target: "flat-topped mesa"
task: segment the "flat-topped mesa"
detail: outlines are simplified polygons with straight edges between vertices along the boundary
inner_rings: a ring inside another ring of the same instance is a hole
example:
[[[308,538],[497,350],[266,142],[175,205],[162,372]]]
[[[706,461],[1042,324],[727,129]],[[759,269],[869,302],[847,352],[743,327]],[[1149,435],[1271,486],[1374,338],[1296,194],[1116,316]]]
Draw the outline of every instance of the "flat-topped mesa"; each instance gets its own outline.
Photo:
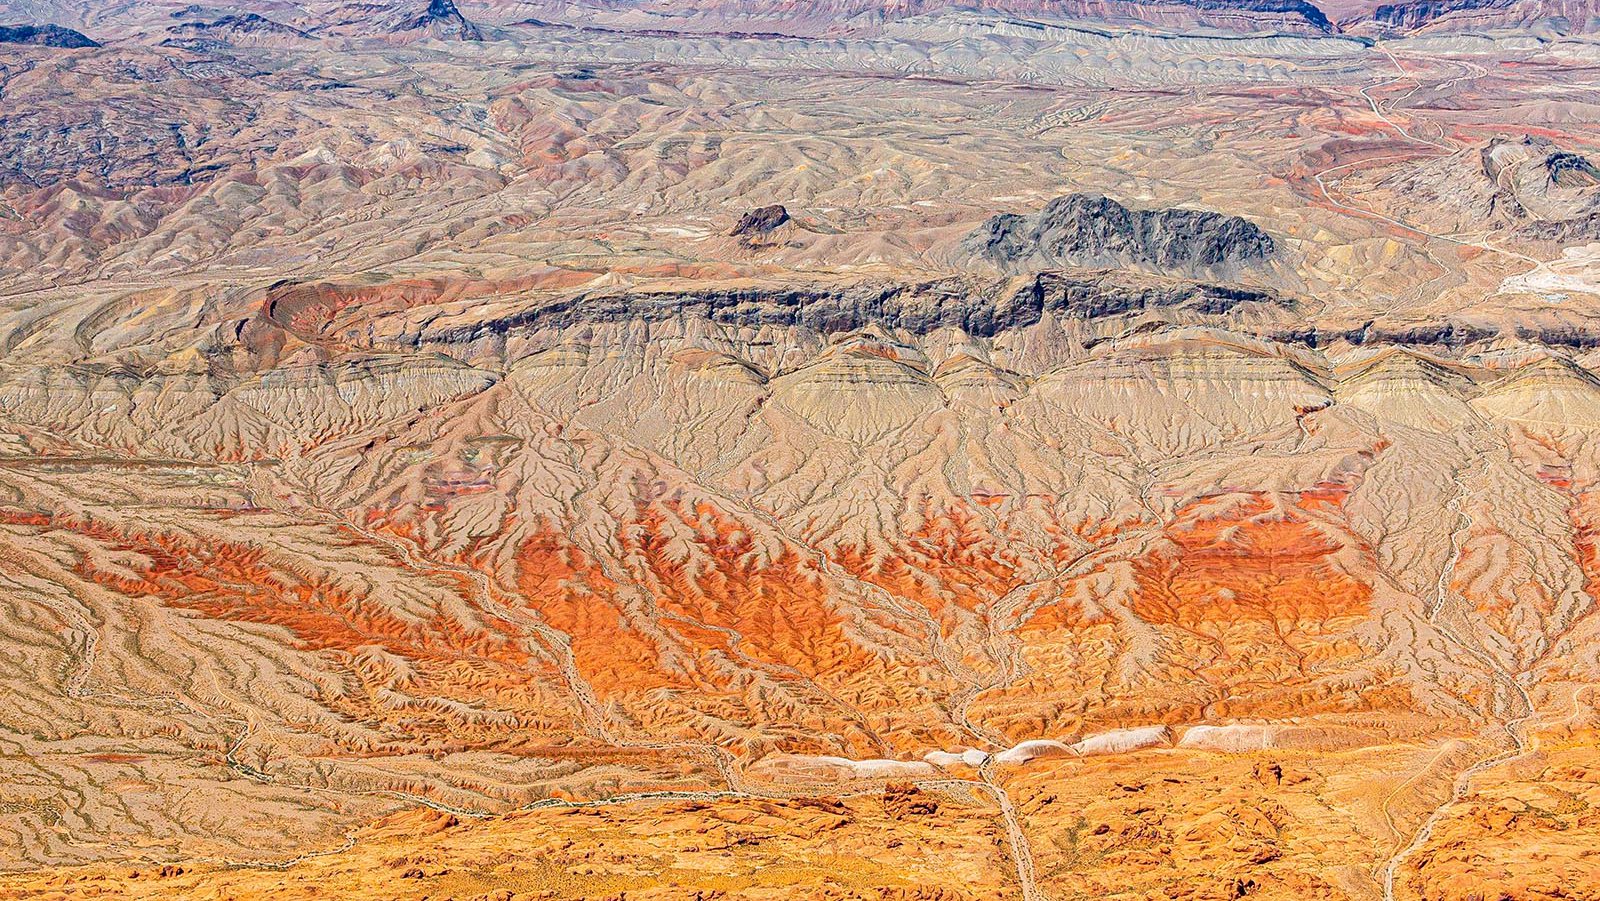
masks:
[[[1172,274],[1212,273],[1256,265],[1274,256],[1279,248],[1272,237],[1249,220],[1212,211],[1180,209],[1134,210],[1102,195],[1075,193],[1056,198],[1035,215],[1001,214],[990,218],[963,242],[963,250],[1008,272],[1023,272],[1060,267],[1134,265]]]

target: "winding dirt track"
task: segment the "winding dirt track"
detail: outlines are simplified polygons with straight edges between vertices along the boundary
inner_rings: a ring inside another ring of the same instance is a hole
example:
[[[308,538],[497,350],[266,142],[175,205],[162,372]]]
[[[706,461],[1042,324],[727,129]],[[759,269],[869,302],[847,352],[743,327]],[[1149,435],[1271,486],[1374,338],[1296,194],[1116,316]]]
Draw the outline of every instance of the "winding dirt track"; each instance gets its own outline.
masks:
[[[1400,157],[1381,157],[1352,163],[1330,166],[1311,175],[1325,200],[1334,207],[1359,217],[1373,219],[1387,223],[1422,237],[1462,247],[1472,247],[1500,256],[1538,266],[1543,265],[1540,260],[1522,253],[1497,246],[1484,239],[1473,241],[1433,232],[1398,218],[1336,198],[1324,178],[1337,171]],[[1377,89],[1409,79],[1417,82],[1418,87],[1404,96],[1410,97],[1423,83],[1402,66],[1397,58],[1387,49],[1378,47],[1402,74],[1374,85],[1360,87],[1358,93],[1367,102],[1375,116],[1408,142],[1453,154],[1458,149],[1451,145],[1417,136],[1391,118],[1392,102],[1387,107],[1369,94],[1370,90]],[[1446,84],[1466,78],[1475,77],[1476,73],[1469,73],[1441,83]]]

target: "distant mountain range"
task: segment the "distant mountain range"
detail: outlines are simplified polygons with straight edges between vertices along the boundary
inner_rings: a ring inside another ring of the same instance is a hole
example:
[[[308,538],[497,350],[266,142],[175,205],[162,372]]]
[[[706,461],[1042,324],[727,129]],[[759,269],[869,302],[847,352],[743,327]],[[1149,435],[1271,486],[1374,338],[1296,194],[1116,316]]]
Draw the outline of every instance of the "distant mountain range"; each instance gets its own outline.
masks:
[[[496,26],[551,24],[629,31],[701,33],[730,32],[810,37],[873,33],[913,18],[955,12],[990,14],[1050,22],[1073,21],[1179,30],[1385,37],[1419,33],[1536,29],[1560,33],[1600,32],[1600,0],[1423,0],[1352,7],[1301,0],[708,0],[690,5],[668,0],[471,0],[458,6],[451,0],[350,2],[346,0],[242,0],[221,6],[105,0],[87,4],[42,0],[0,0],[0,21],[24,23],[0,28],[0,42],[72,47],[94,46],[95,40],[145,36],[168,31],[164,39],[256,44],[298,40],[299,36],[380,37],[393,40],[484,40]]]
[[[539,21],[685,31],[725,30],[764,31],[786,34],[828,34],[867,30],[912,17],[951,11],[987,12],[1033,19],[1095,21],[1119,24],[1145,24],[1167,28],[1202,28],[1241,32],[1386,35],[1419,31],[1481,30],[1545,26],[1565,33],[1600,30],[1600,3],[1595,0],[1419,0],[1368,7],[1337,20],[1309,0],[811,0],[709,0],[689,6],[669,0],[537,0],[511,3],[489,0],[468,5],[468,13],[491,18],[505,9],[534,10]]]
[[[77,48],[99,46],[96,42],[74,30],[54,25],[19,25],[15,26],[0,26],[0,44],[28,44],[64,48]]]

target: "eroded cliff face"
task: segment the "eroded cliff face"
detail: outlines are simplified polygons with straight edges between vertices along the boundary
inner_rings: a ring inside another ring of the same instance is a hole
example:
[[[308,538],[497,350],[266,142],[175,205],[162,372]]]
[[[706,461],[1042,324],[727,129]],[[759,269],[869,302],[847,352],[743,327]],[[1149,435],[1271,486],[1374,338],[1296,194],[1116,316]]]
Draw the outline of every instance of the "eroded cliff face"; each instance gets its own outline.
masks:
[[[399,805],[490,815],[548,798],[635,798],[669,836],[765,797],[814,797],[892,778],[954,797],[977,849],[1018,817],[1033,858],[973,851],[972,868],[1065,891],[1098,891],[1143,859],[1056,815],[1060,770],[1080,755],[1159,761],[1184,786],[1219,756],[1286,755],[1299,801],[1252,800],[1249,816],[1173,796],[1160,817],[1105,811],[1115,831],[1222,855],[1216,892],[1280,875],[1334,898],[1349,889],[1326,868],[1394,866],[1415,885],[1435,885],[1445,846],[1373,835],[1360,818],[1386,815],[1407,840],[1448,796],[1451,773],[1512,753],[1559,709],[1583,721],[1582,687],[1600,676],[1591,581],[1600,382],[1563,350],[1485,339],[1418,350],[1383,341],[1318,348],[1269,337],[1290,311],[1281,300],[1171,279],[1045,273],[997,289],[980,279],[917,285],[568,297],[508,318],[441,285],[281,285],[236,303],[197,345],[141,367],[30,362],[25,352],[0,367],[0,526],[7,579],[42,604],[11,624],[13,719],[35,730],[7,767],[32,800],[10,814],[16,868],[88,863],[110,856],[58,834],[114,836],[157,859],[286,855]],[[664,888],[664,870],[618,868],[584,850],[559,872],[500,883],[420,835],[379,842],[420,876],[415,896],[471,885]],[[1358,772],[1394,782],[1392,805],[1319,826],[1312,812]],[[157,884],[99,868],[82,872],[132,895],[223,885],[193,862]],[[247,813],[196,832],[184,806],[194,793]],[[1414,783],[1389,766],[1446,749],[1455,767]],[[782,858],[798,819],[778,809],[754,832]],[[665,790],[734,807],[671,813],[641,799]],[[525,825],[500,820],[460,839],[489,848]],[[1336,852],[1295,844],[1326,825],[1348,835]],[[185,308],[167,303],[143,314],[175,337]],[[862,863],[861,892],[905,885]],[[81,821],[57,805],[68,790],[86,799]],[[1257,771],[1240,771],[1228,791],[1258,792]],[[839,833],[863,862],[868,833]]]
[[[1436,33],[1460,31],[1525,28],[1550,30],[1561,33],[1591,32],[1600,26],[1600,12],[1591,0],[1424,0],[1424,2],[1385,4],[1375,7],[1369,14],[1339,23],[1342,28],[1358,33]]]

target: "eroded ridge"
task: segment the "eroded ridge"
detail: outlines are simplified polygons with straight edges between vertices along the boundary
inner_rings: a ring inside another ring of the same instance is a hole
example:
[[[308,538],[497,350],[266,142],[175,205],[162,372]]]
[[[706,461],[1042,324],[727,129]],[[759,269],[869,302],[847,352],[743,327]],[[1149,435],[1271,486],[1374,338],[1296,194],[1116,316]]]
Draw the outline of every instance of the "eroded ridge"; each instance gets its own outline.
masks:
[[[0,77],[0,898],[863,899],[870,901],[1280,898],[1553,901],[1600,897],[1596,578],[1600,578],[1600,393],[1592,41],[1571,33],[1584,4],[1517,2],[1364,13],[1338,24],[1300,3],[939,4],[715,2],[673,19],[667,4],[391,3],[380,9],[317,1],[216,9],[166,4],[24,5],[63,16],[60,30],[6,28]],[[1542,22],[1538,40],[1490,26]]]
[[[136,380],[11,368],[0,393],[24,451],[0,465],[5,566],[14,646],[13,769],[13,868],[116,860],[97,836],[164,863],[291,859],[385,812],[422,804],[461,821],[555,800],[647,807],[682,797],[728,804],[880,791],[886,782],[968,797],[977,830],[1001,830],[1007,877],[1032,897],[1048,897],[1081,877],[1038,843],[1064,822],[1038,806],[1064,771],[1154,766],[1199,774],[1219,755],[1352,779],[1332,761],[1347,757],[1393,785],[1383,797],[1344,796],[1345,860],[1394,889],[1425,883],[1435,844],[1476,802],[1479,782],[1525,769],[1555,709],[1568,730],[1587,721],[1593,668],[1591,457],[1578,411],[1600,399],[1600,383],[1564,357],[1429,356],[1406,350],[1316,352],[1213,329],[1178,329],[1100,343],[1067,363],[1039,367],[1017,352],[1040,322],[991,338],[873,328],[822,335],[791,325],[785,371],[740,356],[734,328],[686,314],[640,341],[623,326],[583,328],[501,368],[395,355],[211,381],[174,430],[110,434],[71,419],[65,390],[122,390],[123,423],[157,422],[144,405],[173,403],[192,374],[155,372]],[[200,831],[188,811],[195,795],[248,812]],[[1326,875],[1251,844],[1254,865],[1328,882]]]

